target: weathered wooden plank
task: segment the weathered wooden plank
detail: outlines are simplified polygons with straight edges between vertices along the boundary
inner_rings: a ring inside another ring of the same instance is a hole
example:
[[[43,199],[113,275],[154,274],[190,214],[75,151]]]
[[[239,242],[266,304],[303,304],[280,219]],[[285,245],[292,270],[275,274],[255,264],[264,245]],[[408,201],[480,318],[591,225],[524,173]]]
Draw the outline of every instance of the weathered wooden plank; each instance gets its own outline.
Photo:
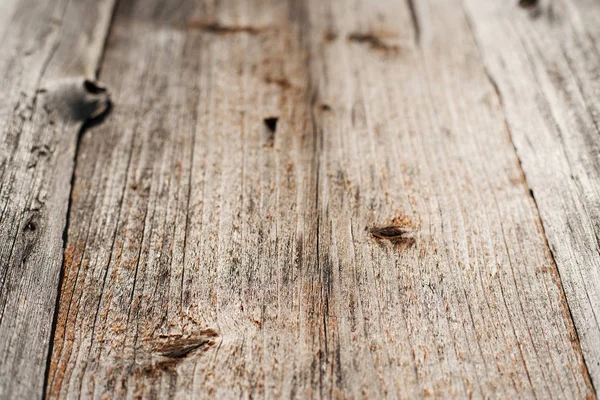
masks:
[[[110,119],[81,140],[75,179],[59,313],[47,393],[51,397],[319,397],[524,397],[584,397],[593,393],[556,270],[505,124],[502,106],[486,72],[459,0],[382,3],[359,1],[280,2],[264,0],[219,2],[139,0],[120,4],[109,41],[102,76],[114,92],[115,107]]]
[[[8,1],[0,4],[0,85],[2,96],[0,109],[0,398],[36,398],[42,395],[63,254],[63,233],[66,222],[74,155],[78,134],[85,120],[105,110],[107,97],[93,82],[112,12],[113,2],[109,0],[69,1]]]
[[[196,393],[221,399],[263,394],[268,397],[319,390],[317,319],[311,286],[316,285],[316,171],[313,128],[310,119],[305,56],[301,43],[301,15],[286,2],[241,0],[213,4],[209,2],[145,0],[120,3],[108,43],[101,77],[111,88],[115,109],[105,123],[83,138],[78,157],[59,317],[47,392],[50,397],[144,396],[161,398]]]
[[[536,200],[548,240],[558,267],[589,371],[596,387],[600,386],[600,328],[598,317],[600,313],[600,262],[598,238],[600,233],[600,178],[599,101],[600,29],[600,4],[594,1],[576,0],[545,2],[520,2],[527,8],[513,4],[474,0],[465,2],[466,7],[490,75],[497,85],[506,111],[508,125],[528,183]]]
[[[335,379],[327,382],[329,388],[372,398],[420,396],[526,398],[582,398],[593,394],[554,264],[546,244],[534,201],[530,196],[505,125],[500,101],[485,72],[460,1],[415,1],[412,6],[355,1],[352,8],[340,0],[324,4],[314,0],[311,25],[328,29],[315,35],[320,98],[332,110],[320,114],[316,124],[323,127],[319,177],[319,260],[327,286],[323,296],[327,305],[325,350]],[[326,34],[338,38],[324,45],[320,37]]]

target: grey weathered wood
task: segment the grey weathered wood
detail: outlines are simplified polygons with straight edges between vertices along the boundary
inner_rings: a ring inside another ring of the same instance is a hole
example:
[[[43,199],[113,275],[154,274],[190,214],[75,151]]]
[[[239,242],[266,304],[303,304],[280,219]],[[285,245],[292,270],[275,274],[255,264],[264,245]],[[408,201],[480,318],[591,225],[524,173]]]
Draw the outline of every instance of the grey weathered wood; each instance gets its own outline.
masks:
[[[112,11],[113,0],[61,1],[15,1],[7,0],[0,3],[0,85],[2,96],[0,103],[0,398],[38,398],[42,395],[63,254],[63,232],[65,228],[77,137],[83,123],[88,117],[99,114],[106,108],[107,94],[93,83]]]
[[[327,360],[333,360],[332,374],[338,378],[326,387],[372,398],[424,396],[526,398],[582,398],[593,394],[553,260],[547,247],[534,202],[530,195],[507,131],[499,98],[486,75],[460,1],[414,1],[412,13],[402,2],[378,5],[368,1],[355,1],[352,8],[340,0],[327,5],[315,0],[311,4],[312,25],[337,33],[337,39],[324,45],[318,36],[314,39],[320,99],[332,108],[318,117],[317,124],[322,130],[319,182],[319,254],[325,282]],[[382,239],[377,231],[372,239],[364,228],[396,226],[411,234],[396,232],[391,240]]]
[[[599,108],[600,80],[598,75],[600,66],[600,2],[583,0],[542,2],[527,9],[491,1],[467,0],[465,4],[490,75],[496,83],[504,104],[508,125],[528,183],[536,200],[548,240],[558,267],[589,371],[596,387],[600,386],[600,247],[598,241],[600,230],[600,171]]]
[[[181,1],[137,0],[120,4],[108,44],[102,76],[114,92],[115,108],[110,118],[83,138],[78,155],[65,260],[65,272],[47,392],[50,397],[144,396],[149,397],[414,397],[418,396],[580,398],[594,395],[552,256],[505,124],[503,106],[488,76],[459,0],[382,3],[363,1],[230,1],[217,4]],[[274,132],[263,120],[278,117]]]
[[[49,397],[134,396],[161,397],[196,393],[219,398],[262,393],[270,397],[320,390],[318,361],[320,319],[314,318],[320,306],[314,300],[319,278],[316,269],[316,160],[306,75],[306,55],[301,44],[302,14],[280,1],[231,1],[217,6],[190,1],[143,1],[121,2],[108,40],[101,78],[111,87],[115,108],[104,124],[83,137],[78,157],[66,256],[65,275],[48,389]],[[273,133],[263,119],[279,117]]]

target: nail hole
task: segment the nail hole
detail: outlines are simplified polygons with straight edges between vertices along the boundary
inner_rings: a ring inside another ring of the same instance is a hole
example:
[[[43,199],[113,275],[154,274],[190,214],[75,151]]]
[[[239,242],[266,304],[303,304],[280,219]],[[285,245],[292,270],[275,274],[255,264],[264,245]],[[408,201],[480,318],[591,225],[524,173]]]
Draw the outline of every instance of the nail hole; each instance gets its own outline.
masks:
[[[278,117],[268,117],[270,118],[265,118],[264,121],[265,124],[271,133],[275,133],[278,121]]]
[[[268,148],[272,148],[274,147],[275,139],[275,135],[278,119],[277,117],[270,117],[264,119],[264,123],[267,128],[267,132],[266,143],[263,145]]]

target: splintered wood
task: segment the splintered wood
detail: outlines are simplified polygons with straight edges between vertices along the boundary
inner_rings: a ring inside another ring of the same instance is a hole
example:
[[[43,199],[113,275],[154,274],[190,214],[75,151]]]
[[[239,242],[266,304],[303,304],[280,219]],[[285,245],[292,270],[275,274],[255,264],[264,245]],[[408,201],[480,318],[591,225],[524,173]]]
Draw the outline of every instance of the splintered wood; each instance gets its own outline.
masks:
[[[9,398],[545,398],[595,398],[600,379],[600,296],[599,131],[600,5],[591,0],[497,2],[493,0],[399,0],[394,2],[328,0],[126,1],[6,0],[0,4],[0,68],[5,97],[0,106],[0,210],[0,398]]]

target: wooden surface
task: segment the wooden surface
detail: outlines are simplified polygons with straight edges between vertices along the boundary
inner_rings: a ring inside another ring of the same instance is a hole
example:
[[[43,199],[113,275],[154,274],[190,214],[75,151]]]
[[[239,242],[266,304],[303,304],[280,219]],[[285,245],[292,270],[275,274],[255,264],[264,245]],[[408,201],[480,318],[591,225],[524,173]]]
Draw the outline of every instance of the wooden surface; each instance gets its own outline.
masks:
[[[596,387],[600,387],[600,249],[598,239],[600,232],[600,177],[599,105],[600,83],[598,76],[600,65],[599,42],[600,3],[592,1],[559,2],[543,3],[525,13],[505,10],[492,2],[472,0],[467,8],[491,78],[497,85],[502,97],[508,126],[529,185],[537,203],[547,238],[559,271],[588,368]],[[504,43],[502,47],[495,45],[500,40]]]
[[[600,376],[598,207],[598,123],[600,4],[591,0],[497,2],[492,0],[321,1],[229,0],[221,2],[189,0],[15,1],[0,1],[1,139],[0,170],[0,398],[251,398],[595,398]],[[105,117],[109,92],[113,106]]]

